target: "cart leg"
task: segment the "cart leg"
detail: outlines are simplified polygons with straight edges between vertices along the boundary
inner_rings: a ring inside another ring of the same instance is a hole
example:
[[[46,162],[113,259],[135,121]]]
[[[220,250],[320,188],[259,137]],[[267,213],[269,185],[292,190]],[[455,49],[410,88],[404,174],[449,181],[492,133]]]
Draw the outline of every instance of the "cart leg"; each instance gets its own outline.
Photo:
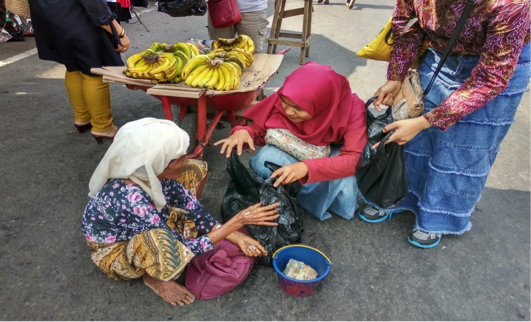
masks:
[[[187,106],[180,106],[180,111],[179,124],[181,124],[182,120],[183,120],[187,113]]]
[[[222,117],[224,113],[224,111],[221,111],[221,110],[217,112],[216,113],[212,119],[210,124],[206,132],[204,144],[206,145],[210,144],[210,141],[214,130]]]
[[[235,115],[234,111],[227,111],[227,112],[231,126],[232,127],[234,127],[238,125]]]
[[[171,108],[170,100],[168,96],[162,96],[162,102],[164,113],[165,119],[174,122],[173,116]]]
[[[199,97],[198,102],[198,132],[197,137],[199,141],[200,144],[204,144],[205,140],[206,126],[206,113],[207,115],[206,107],[206,103],[207,99],[205,94]]]

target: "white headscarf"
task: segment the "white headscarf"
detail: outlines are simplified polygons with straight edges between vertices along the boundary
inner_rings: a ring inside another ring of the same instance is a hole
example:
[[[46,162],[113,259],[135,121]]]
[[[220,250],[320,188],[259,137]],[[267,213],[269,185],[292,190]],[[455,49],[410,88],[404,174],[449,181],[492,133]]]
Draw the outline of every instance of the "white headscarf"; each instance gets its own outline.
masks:
[[[174,123],[170,121],[152,118],[145,118],[136,121],[130,122],[120,128],[108,150],[91,177],[89,184],[89,196],[93,197],[107,182],[111,178],[129,179],[142,187],[152,199],[158,212],[165,206],[166,201],[162,191],[162,187],[157,175],[161,174],[171,161],[185,155],[189,144],[189,135]]]

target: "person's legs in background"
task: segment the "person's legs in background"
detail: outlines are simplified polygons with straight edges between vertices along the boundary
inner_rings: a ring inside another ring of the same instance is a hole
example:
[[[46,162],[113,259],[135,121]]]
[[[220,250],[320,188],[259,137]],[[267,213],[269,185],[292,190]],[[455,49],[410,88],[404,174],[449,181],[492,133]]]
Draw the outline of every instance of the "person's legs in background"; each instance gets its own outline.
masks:
[[[110,91],[109,84],[102,81],[102,76],[91,76],[85,75],[78,71],[70,72],[67,71],[65,75],[65,85],[71,102],[73,106],[75,125],[81,133],[87,128],[89,121],[92,126],[92,132],[99,144],[101,141],[101,137],[113,138],[118,128],[113,125],[113,117],[110,108]]]
[[[265,9],[260,11],[248,12],[241,13],[242,19],[240,23],[236,24],[236,30],[238,34],[243,34],[249,36],[253,41],[255,45],[255,53],[261,53],[263,49],[263,44],[269,22],[267,19],[267,13]]]
[[[215,40],[219,38],[234,38],[236,35],[236,28],[234,25],[229,27],[223,28],[215,28],[212,26],[212,22],[209,14],[207,14],[208,18],[208,32],[210,40]]]

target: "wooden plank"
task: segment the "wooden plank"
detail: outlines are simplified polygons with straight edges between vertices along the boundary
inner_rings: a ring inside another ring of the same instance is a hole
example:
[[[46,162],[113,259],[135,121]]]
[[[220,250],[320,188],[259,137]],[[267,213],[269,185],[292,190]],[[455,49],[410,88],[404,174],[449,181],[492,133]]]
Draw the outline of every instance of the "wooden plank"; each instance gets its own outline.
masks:
[[[302,15],[304,14],[304,9],[306,8],[297,8],[295,9],[285,10],[283,14],[283,18],[287,18],[295,16]]]
[[[281,32],[279,35],[280,38],[289,38],[302,39],[302,34],[300,33],[285,32]]]
[[[168,96],[172,97],[193,98],[198,98],[202,95],[205,90],[198,92],[189,91],[173,89],[159,89],[155,87],[154,87],[147,90],[147,94],[154,95]]]

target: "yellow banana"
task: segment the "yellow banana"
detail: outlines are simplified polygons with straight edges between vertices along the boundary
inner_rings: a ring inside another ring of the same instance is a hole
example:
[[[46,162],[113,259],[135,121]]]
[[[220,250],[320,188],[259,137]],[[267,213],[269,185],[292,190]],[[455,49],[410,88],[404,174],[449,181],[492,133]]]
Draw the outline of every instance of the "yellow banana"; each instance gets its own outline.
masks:
[[[147,73],[150,75],[154,75],[168,68],[170,65],[172,61],[169,59],[165,57],[161,57],[158,59],[163,61],[162,65],[159,66],[148,71]]]
[[[192,55],[193,53],[192,57],[194,57],[200,55],[199,51],[195,45],[191,43],[184,43],[191,49]]]
[[[148,67],[149,68],[151,67],[142,59],[138,61],[133,68],[128,68],[129,72],[133,73],[134,72],[142,72],[147,71]]]
[[[137,62],[143,58],[143,55],[140,53],[138,53],[131,56],[126,60],[126,64],[127,68],[134,68],[134,67]]]
[[[185,80],[186,80],[190,73],[194,70],[200,65],[203,65],[210,61],[209,57],[205,55],[200,55],[191,59],[186,63],[182,69],[181,74],[181,78]]]
[[[186,63],[186,62],[183,58],[179,56],[175,56],[177,64],[176,69],[177,72],[180,77],[181,72],[183,68]]]
[[[151,50],[155,52],[161,52],[163,49],[163,44],[159,42],[156,42],[152,44],[149,48]]]
[[[242,67],[235,62],[233,61],[228,61],[227,63],[233,66],[237,70],[238,76],[242,77],[241,76],[243,71],[242,72]]]
[[[207,64],[207,68],[202,71],[191,83],[190,85],[193,87],[198,87],[199,83],[208,75],[211,69],[211,65]]]
[[[182,51],[188,58],[192,58],[193,57],[192,54],[190,47],[189,47],[185,44],[187,43],[179,42],[175,44],[175,51]]]
[[[241,48],[247,51],[248,53],[253,54],[254,54],[255,49],[255,45],[253,40],[248,36],[243,34],[240,34],[238,37],[240,44],[239,48]]]
[[[222,64],[218,66],[223,73],[223,75],[225,82],[223,88],[220,90],[229,90],[232,88],[234,80],[233,82],[233,79],[234,75],[233,71],[226,68],[226,64]]]
[[[233,50],[232,49],[229,53],[228,51],[229,57],[234,57],[241,61],[242,65],[244,70],[248,68],[251,64],[248,60],[246,56],[245,56],[240,52]]]
[[[180,69],[176,66],[173,71],[173,72],[168,75],[167,76],[167,81],[170,82],[179,82],[181,79],[179,75],[180,75]],[[176,62],[177,65],[180,63]],[[174,80],[179,79],[176,81]]]
[[[213,65],[212,68],[213,72],[211,77],[208,82],[207,82],[202,86],[209,89],[210,89],[214,88],[217,83],[219,82],[220,76],[219,65]]]
[[[232,81],[231,89],[238,89],[240,77],[239,78],[238,72],[236,68],[230,64],[226,63],[224,63],[225,67],[226,68],[230,70],[233,76],[232,79],[233,83]]]
[[[219,65],[215,66],[217,67],[218,81],[213,85],[214,89],[218,90],[219,91],[223,90],[223,89],[225,85],[225,78],[224,73],[221,69]]]
[[[249,64],[250,67],[254,61],[254,55],[244,50],[239,48],[236,48],[233,50],[241,54],[248,60]]]
[[[201,77],[201,75],[197,78],[201,78],[200,79],[195,86],[203,88],[207,82],[212,78],[214,71],[214,69],[212,65],[210,65],[208,69],[207,68],[208,72]],[[193,87],[195,82],[193,82],[192,85]]]
[[[181,78],[185,79],[185,83],[190,86],[192,82],[205,70],[209,67],[209,64],[204,63],[204,64],[198,66],[194,69],[192,71],[186,78],[183,78],[181,72]]]
[[[175,75],[171,77],[169,76],[173,74],[174,74],[177,66],[177,61],[174,57],[171,61],[171,65],[165,69],[159,72],[160,76],[158,76],[154,77],[158,80],[168,81],[172,79],[171,78],[175,77]]]

